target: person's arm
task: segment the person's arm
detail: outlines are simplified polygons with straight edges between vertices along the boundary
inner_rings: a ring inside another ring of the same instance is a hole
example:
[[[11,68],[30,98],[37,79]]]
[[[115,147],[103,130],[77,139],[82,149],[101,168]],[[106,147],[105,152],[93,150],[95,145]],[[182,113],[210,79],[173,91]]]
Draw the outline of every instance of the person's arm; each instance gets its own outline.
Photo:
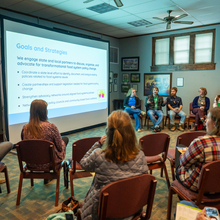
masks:
[[[142,108],[141,107],[141,102],[139,98],[137,97],[135,97],[136,102],[135,107],[138,109]]]
[[[179,103],[179,113],[181,111],[183,106],[181,97]]]
[[[202,162],[202,157],[204,160],[204,155],[203,146],[200,140],[200,139],[196,138],[198,139],[194,139],[187,150],[181,155],[180,160],[180,166],[184,166],[185,168],[189,168],[198,161],[201,162]]]
[[[166,105],[167,104],[163,101],[163,97],[162,96],[158,96],[159,100],[158,98],[158,103],[162,104],[161,105],[161,107]]]
[[[101,151],[99,150],[98,152],[98,149],[100,149],[102,145],[105,141],[106,140],[106,136],[104,134],[100,140],[93,145],[89,151],[87,151],[87,152],[82,159],[81,158],[80,164],[83,169],[88,172],[94,172],[95,170],[95,166],[96,158],[100,155]]]
[[[146,107],[150,104],[148,102],[149,98],[147,95],[145,102],[145,107]]]
[[[206,106],[204,110],[207,111],[209,110],[210,104],[210,100],[207,96],[205,99],[206,103]]]
[[[192,105],[193,108],[200,108],[200,106],[198,106],[198,96],[194,98]]]
[[[128,105],[129,96],[128,96],[124,99],[123,106],[126,107],[132,107]]]
[[[178,111],[180,112],[181,111],[183,106],[181,105],[180,104]]]

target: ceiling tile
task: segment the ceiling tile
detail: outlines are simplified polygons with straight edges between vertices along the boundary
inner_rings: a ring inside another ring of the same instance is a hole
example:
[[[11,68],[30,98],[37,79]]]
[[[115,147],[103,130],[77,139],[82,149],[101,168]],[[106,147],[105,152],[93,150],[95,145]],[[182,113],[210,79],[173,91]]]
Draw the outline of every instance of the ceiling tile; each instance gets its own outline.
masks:
[[[51,6],[55,6],[53,5],[59,4],[64,2],[73,1],[71,0],[30,0],[32,1],[39,2],[46,5]]]
[[[9,6],[13,6],[11,5],[24,1],[22,0],[9,0],[11,1],[5,0],[0,0],[0,7],[4,7],[8,8]]]
[[[61,23],[65,23],[75,20],[79,20],[77,19],[83,18],[77,15],[75,15],[71,13],[65,13],[54,17],[49,18],[52,19],[54,21],[56,21]]]

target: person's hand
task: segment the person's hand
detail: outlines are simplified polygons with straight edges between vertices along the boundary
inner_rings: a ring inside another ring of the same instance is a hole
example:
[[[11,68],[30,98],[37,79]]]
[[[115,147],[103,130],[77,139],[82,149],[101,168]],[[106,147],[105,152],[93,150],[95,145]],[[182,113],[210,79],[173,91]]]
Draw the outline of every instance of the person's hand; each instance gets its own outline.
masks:
[[[203,110],[204,110],[204,106],[201,106],[200,109]]]
[[[181,111],[179,109],[175,109],[175,112],[178,113]]]
[[[149,105],[151,103],[149,99],[148,98],[147,102]]]
[[[133,109],[137,108],[135,106],[131,106],[132,110]]]
[[[103,135],[99,141],[101,145],[102,144],[103,145],[105,143],[106,139],[107,136],[105,135]]]
[[[204,209],[198,213],[196,219],[197,220],[206,220],[210,219],[206,217],[205,209]]]

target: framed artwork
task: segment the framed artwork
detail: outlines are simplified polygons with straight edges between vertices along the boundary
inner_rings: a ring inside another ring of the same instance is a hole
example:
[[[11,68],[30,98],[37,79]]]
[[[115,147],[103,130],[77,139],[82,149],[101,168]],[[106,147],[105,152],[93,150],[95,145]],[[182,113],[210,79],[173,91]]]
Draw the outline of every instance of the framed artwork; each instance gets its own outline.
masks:
[[[138,85],[137,84],[133,84],[132,86],[133,90],[134,88],[137,93],[138,90]]]
[[[140,73],[131,73],[130,81],[133,82],[140,82]]]
[[[177,87],[183,87],[184,85],[184,79],[182,78],[177,78]]]
[[[118,76],[117,72],[116,74],[115,72],[113,75],[114,78],[117,78]]]
[[[139,57],[125,57],[121,58],[121,70],[124,71],[139,71]]]
[[[159,95],[165,96],[169,96],[170,94],[171,89],[172,85],[172,73],[145,73],[144,76],[144,96],[151,95],[154,87],[158,87],[159,91]]]
[[[112,83],[113,81],[113,71],[110,71],[109,78],[109,83]]]
[[[112,84],[109,84],[109,93],[113,92],[112,91]]]
[[[119,90],[116,88],[118,88],[117,84],[114,84],[113,87],[113,91],[116,92]]]
[[[117,79],[114,79],[114,84],[117,84]]]
[[[128,73],[124,73],[123,75],[122,73],[122,82],[129,82],[129,74]]]
[[[127,93],[130,88],[130,84],[121,84],[121,92],[123,93]]]

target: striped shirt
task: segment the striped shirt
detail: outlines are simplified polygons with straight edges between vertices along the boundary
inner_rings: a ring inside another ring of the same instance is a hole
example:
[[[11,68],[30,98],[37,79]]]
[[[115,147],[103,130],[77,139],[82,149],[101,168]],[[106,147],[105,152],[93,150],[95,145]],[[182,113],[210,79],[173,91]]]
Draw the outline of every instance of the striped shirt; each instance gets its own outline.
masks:
[[[196,138],[192,141],[189,147],[185,152],[185,153],[180,156],[180,165],[178,169],[178,171],[179,177],[182,182],[183,185],[190,189],[194,191],[198,190],[197,186],[202,167],[203,165],[213,161],[220,160],[220,138],[215,135],[207,135]]]

